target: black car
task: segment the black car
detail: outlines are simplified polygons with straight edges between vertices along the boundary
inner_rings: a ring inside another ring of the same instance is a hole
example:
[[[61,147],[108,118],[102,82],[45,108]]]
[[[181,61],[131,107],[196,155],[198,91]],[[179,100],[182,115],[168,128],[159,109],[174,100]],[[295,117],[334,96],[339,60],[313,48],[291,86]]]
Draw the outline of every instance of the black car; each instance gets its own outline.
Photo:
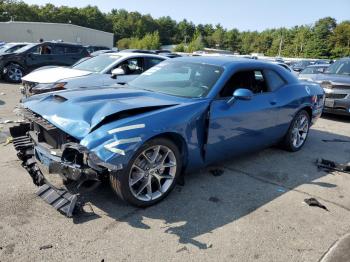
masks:
[[[106,50],[112,50],[108,47],[104,46],[100,46],[88,45],[89,46],[85,46],[88,51],[90,54],[97,51]]]
[[[40,67],[53,65],[58,66],[70,66],[80,59],[89,55],[87,49],[81,45],[71,43],[53,42],[45,42],[41,43],[29,44],[21,48],[10,54],[4,54],[0,55],[0,71],[2,78],[9,82],[17,83],[21,81],[22,76]]]

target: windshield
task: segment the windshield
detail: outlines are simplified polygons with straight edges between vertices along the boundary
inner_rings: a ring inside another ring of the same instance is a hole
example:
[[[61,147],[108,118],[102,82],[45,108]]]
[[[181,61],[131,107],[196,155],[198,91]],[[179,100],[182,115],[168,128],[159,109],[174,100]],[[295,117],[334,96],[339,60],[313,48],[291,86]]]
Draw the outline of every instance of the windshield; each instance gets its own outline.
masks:
[[[297,62],[297,63],[292,66],[294,67],[305,67],[311,64],[311,62],[309,61],[301,61]]]
[[[8,50],[9,49],[15,45],[12,44],[6,44],[0,47],[0,53],[6,53]]]
[[[25,46],[16,50],[14,53],[21,53],[26,51],[37,45],[38,44],[29,44]]]
[[[330,74],[348,75],[350,75],[350,60],[339,60],[333,64],[327,69],[325,73]]]
[[[97,73],[102,71],[111,65],[120,58],[120,56],[114,55],[98,55],[100,56],[93,57],[91,58],[76,64],[72,68],[91,72],[95,72]]]
[[[175,61],[165,61],[153,67],[139,76],[139,77],[132,81],[130,81],[128,85],[133,88],[141,89],[177,96],[195,98],[205,97],[217,81],[224,70],[222,67],[204,64]]]
[[[323,71],[328,67],[320,67],[316,66],[318,67],[314,66],[316,67],[308,67],[303,70],[303,72],[302,70],[300,74],[317,74],[325,72]]]

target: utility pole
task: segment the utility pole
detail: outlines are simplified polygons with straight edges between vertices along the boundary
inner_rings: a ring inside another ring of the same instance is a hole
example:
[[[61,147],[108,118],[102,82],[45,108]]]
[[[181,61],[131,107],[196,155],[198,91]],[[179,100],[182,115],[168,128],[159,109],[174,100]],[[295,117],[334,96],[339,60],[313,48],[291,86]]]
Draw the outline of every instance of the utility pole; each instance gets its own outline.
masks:
[[[278,57],[281,57],[281,52],[283,40],[283,36],[281,36],[280,45],[279,43],[279,48]]]

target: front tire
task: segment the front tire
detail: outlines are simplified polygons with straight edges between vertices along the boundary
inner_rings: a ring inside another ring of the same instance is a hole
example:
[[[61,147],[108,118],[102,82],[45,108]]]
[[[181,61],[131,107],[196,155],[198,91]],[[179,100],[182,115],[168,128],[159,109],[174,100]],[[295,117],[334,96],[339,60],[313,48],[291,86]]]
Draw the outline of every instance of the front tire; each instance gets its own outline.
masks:
[[[302,110],[297,113],[292,122],[287,134],[286,135],[284,139],[283,144],[285,149],[291,152],[295,152],[300,150],[303,146],[305,143],[309,133],[310,123],[310,117],[308,113],[304,110]]]
[[[121,199],[133,205],[141,207],[145,207],[153,205],[159,202],[169,194],[176,185],[176,181],[180,174],[182,167],[181,155],[177,146],[170,140],[162,138],[156,138],[145,143],[134,155],[125,169],[114,174],[110,174],[110,183],[112,188]]]
[[[18,65],[14,64],[10,64],[12,65],[7,66],[7,71],[5,75],[4,76],[5,80],[12,83],[20,83],[24,72],[22,68]]]

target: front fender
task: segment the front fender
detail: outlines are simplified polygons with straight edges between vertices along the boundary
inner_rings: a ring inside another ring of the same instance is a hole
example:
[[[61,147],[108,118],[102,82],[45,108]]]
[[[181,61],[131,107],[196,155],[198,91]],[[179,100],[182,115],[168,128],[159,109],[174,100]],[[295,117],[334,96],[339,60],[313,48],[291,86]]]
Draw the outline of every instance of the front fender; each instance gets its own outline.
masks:
[[[208,101],[203,100],[199,102],[189,103],[185,105],[180,105],[124,119],[109,123],[88,134],[80,143],[82,145],[95,154],[101,160],[106,163],[113,165],[121,165],[126,166],[136,151],[147,141],[157,136],[164,134],[175,134],[182,137],[185,142],[186,150],[190,159],[186,159],[194,166],[201,165],[203,161],[200,154],[204,142],[205,118],[205,112],[209,105]]]

